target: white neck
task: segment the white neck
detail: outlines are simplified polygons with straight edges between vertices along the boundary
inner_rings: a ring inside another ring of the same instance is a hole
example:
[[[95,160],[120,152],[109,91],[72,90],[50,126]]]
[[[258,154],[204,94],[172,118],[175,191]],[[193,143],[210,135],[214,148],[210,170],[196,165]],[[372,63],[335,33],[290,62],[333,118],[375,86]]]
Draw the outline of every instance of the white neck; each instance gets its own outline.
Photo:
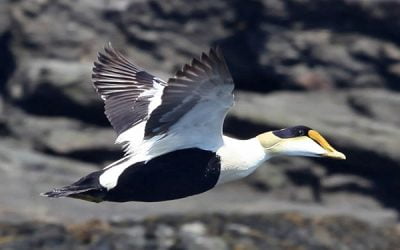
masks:
[[[260,164],[272,157],[267,154],[257,138],[253,138],[248,140],[240,140],[225,136],[223,135],[224,145],[217,150],[217,154],[221,160],[221,172],[220,177],[217,184],[219,184],[239,179],[247,176],[253,172]]]

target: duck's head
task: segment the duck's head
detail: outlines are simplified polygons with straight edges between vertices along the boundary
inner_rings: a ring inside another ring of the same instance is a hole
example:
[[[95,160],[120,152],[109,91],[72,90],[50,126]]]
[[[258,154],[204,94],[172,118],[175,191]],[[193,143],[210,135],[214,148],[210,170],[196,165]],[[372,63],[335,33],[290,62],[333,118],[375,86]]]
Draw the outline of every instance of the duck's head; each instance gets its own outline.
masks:
[[[346,156],[342,153],[334,149],[320,133],[306,126],[297,126],[268,132],[258,135],[257,138],[265,150],[266,153],[272,156],[277,155],[309,156],[314,157],[328,157],[338,159],[346,159]]]

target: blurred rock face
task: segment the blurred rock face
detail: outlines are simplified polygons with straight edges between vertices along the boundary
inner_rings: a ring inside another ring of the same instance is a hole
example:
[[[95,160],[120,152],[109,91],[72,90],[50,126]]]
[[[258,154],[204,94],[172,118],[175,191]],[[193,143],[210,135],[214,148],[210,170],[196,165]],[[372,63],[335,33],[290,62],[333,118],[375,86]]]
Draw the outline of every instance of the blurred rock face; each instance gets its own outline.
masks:
[[[249,216],[235,215],[190,216],[167,216],[138,221],[115,221],[107,223],[96,220],[69,226],[48,223],[18,224],[0,223],[0,232],[6,239],[2,245],[7,249],[89,249],[191,249],[214,250],[237,249],[269,249],[273,250],[288,249],[351,249],[355,250],[374,249],[388,250],[397,249],[399,245],[398,233],[392,226],[384,230],[353,219],[332,216],[324,218],[314,219],[296,213],[277,213],[269,215],[253,215]],[[352,236],[342,232],[348,229],[352,229]]]
[[[113,145],[113,131],[103,114],[103,105],[93,89],[90,82],[91,68],[97,53],[109,41],[137,64],[166,79],[185,63],[213,45],[221,45],[237,87],[237,103],[227,119],[226,131],[233,136],[246,138],[268,130],[297,125],[307,125],[327,136],[334,146],[346,153],[348,160],[344,162],[310,159],[287,158],[274,160],[245,180],[214,194],[222,212],[230,203],[222,198],[240,189],[255,195],[254,202],[259,199],[285,201],[285,207],[296,209],[298,204],[315,211],[315,206],[338,213],[364,217],[376,223],[397,223],[400,210],[399,188],[400,168],[400,115],[400,44],[399,22],[400,2],[393,0],[384,1],[368,0],[311,1],[285,0],[220,1],[202,0],[191,2],[181,0],[159,1],[115,1],[101,0],[91,1],[43,0],[21,1],[2,0],[0,4],[0,158],[0,182],[10,184],[1,191],[0,204],[7,204],[10,198],[22,208],[25,204],[41,206],[44,201],[33,196],[52,187],[69,183],[98,166],[102,167],[122,155],[118,146]],[[193,249],[204,249],[197,245],[206,236],[194,239],[190,233],[198,227],[183,226],[179,229],[160,228],[158,232],[160,239],[172,234],[179,238],[183,248],[189,244]],[[231,245],[210,236],[210,249],[229,249]],[[58,218],[50,209],[37,213]],[[71,212],[75,207],[66,205],[59,209]],[[17,209],[10,205],[2,205],[4,211]],[[198,207],[207,211],[208,203]],[[258,244],[245,239],[243,244]],[[24,210],[25,216],[37,216]],[[166,242],[165,249],[175,244]],[[241,207],[252,203],[247,200]]]

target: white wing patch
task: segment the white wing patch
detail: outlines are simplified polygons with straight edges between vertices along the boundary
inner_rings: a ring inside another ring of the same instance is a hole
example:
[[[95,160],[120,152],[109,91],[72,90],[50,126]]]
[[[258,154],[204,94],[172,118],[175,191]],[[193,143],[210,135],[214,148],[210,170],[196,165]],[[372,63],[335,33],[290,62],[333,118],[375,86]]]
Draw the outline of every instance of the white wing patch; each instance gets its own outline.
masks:
[[[99,62],[95,64],[93,76],[94,85],[105,103],[106,114],[118,135],[116,143],[122,144],[126,153],[126,159],[105,168],[105,172],[100,177],[101,184],[109,189],[115,187],[119,176],[126,168],[139,161],[147,161],[158,156],[175,150],[194,147],[215,151],[223,145],[222,132],[223,123],[227,112],[233,104],[233,94],[234,84],[220,49],[211,49],[208,54],[203,53],[199,59],[193,59],[190,65],[185,65],[174,77],[165,82],[131,63],[109,45],[105,50],[105,54],[99,54]]]

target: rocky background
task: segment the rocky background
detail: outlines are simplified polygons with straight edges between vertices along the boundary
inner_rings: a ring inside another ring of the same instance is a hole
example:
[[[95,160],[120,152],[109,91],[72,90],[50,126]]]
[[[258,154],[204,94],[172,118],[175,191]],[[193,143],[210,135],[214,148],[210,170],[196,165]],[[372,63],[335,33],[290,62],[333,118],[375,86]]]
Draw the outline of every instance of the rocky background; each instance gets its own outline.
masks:
[[[322,249],[400,249],[400,22],[400,0],[279,0],[223,1],[201,0],[194,1],[174,0],[163,1],[95,0],[1,0],[0,9],[0,248],[5,249]],[[103,105],[90,84],[91,67],[97,53],[108,41],[139,65],[166,79],[192,57],[216,44],[222,47],[237,86],[237,102],[226,122],[226,132],[240,138],[250,137],[266,130],[302,124],[314,128],[327,136],[334,146],[347,155],[348,161],[338,161],[303,158],[280,158],[269,162],[246,180],[222,186],[210,192],[183,200],[159,203],[94,204],[70,199],[53,200],[40,197],[39,193],[71,182],[90,171],[100,168],[121,156],[120,147],[113,144],[115,135],[103,114]]]

